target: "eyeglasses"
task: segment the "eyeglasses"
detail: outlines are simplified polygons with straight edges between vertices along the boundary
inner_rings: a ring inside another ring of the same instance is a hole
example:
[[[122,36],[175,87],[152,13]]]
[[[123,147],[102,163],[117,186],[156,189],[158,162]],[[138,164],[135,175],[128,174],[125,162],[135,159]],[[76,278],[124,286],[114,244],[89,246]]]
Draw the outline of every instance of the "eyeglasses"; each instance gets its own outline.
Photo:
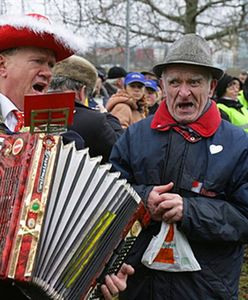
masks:
[[[145,86],[143,84],[139,83],[131,83],[128,85],[132,88],[137,88],[141,89]]]

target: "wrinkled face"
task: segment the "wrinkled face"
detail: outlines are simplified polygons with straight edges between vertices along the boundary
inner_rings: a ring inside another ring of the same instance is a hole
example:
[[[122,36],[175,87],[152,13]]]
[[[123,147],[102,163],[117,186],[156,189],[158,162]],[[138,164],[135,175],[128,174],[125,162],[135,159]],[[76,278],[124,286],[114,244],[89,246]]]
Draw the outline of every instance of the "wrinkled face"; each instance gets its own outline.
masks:
[[[6,96],[21,110],[23,110],[24,94],[42,94],[47,92],[52,75],[52,68],[56,62],[55,57],[52,51],[45,49],[30,47],[23,47],[6,54],[0,54],[0,91]]]
[[[141,100],[145,93],[145,85],[141,83],[137,82],[133,82],[133,83],[128,84],[125,89],[126,89],[127,93],[136,101]]]
[[[163,73],[162,77],[165,93],[166,99],[166,103],[169,111],[171,115],[177,122],[185,124],[193,122],[199,118],[203,111],[209,99],[213,94],[217,81],[215,80],[211,80],[211,76],[206,70],[206,68],[190,65],[172,65],[167,67]]]

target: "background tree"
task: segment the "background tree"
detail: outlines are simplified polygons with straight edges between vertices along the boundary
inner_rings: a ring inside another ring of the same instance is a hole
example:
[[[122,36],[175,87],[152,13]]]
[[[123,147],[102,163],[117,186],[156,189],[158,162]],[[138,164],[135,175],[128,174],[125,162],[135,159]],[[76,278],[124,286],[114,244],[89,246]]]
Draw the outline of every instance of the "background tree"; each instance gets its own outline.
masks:
[[[248,5],[246,0],[169,0],[165,1],[157,0],[136,0],[130,2],[130,31],[132,35],[132,40],[136,43],[149,41],[162,43],[174,41],[181,34],[196,32],[202,35],[208,40],[224,41],[223,45],[229,47],[228,42],[232,36],[247,30],[247,23],[245,27],[245,20],[247,16]],[[110,0],[106,1],[98,0],[51,0],[58,12],[63,18],[64,22],[73,26],[76,30],[82,28],[90,33],[103,40],[118,44],[123,44],[126,30],[126,0]]]
[[[130,0],[130,23],[129,21],[130,47],[143,47],[150,45],[160,47],[172,42],[181,35],[187,33],[198,33],[213,43],[213,49],[216,51],[223,48],[231,49],[235,55],[235,50],[238,46],[241,38],[247,30],[248,24],[248,4],[246,0],[169,0],[165,1],[157,0]],[[54,5],[66,24],[70,24],[77,31],[82,29],[87,31],[88,35],[95,37],[96,41],[101,41],[116,47],[125,47],[126,37],[126,10],[127,0],[110,0],[106,1],[100,0],[65,0],[62,2],[58,0],[53,0]]]
[[[126,35],[128,30],[129,36],[129,46],[132,50],[137,47],[144,48],[148,48],[147,60],[153,58],[149,58],[149,48],[163,49],[160,54],[160,60],[165,55],[167,43],[171,43],[176,39],[183,34],[195,32],[203,36],[212,43],[214,52],[220,49],[231,49],[235,57],[235,52],[241,40],[246,43],[247,38],[248,20],[248,5],[247,0],[168,0],[164,1],[158,0],[45,0],[35,1],[23,0],[21,5],[30,8],[36,6],[38,2],[43,4],[45,13],[53,18],[63,22],[77,33],[84,35],[91,41],[91,48],[88,52],[92,59],[99,60],[99,51],[91,51],[100,45],[114,48],[116,54],[116,49],[119,49],[120,62],[123,57],[123,51],[126,45]],[[127,26],[127,2],[130,1],[129,11],[130,19],[128,29]],[[12,0],[2,0],[1,3],[8,3]]]

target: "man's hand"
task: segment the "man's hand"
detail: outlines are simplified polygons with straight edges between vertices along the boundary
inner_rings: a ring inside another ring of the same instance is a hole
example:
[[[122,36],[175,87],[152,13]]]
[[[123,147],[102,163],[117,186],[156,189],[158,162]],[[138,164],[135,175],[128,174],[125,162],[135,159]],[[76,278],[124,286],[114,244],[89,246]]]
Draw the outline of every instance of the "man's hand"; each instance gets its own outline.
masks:
[[[151,215],[151,218],[156,221],[164,221],[167,223],[171,223],[176,222],[181,220],[183,215],[183,199],[179,194],[169,193],[173,186],[172,181],[168,184],[159,186],[155,186],[150,193],[147,202],[147,207]]]
[[[101,286],[101,290],[105,300],[112,300],[113,298],[114,297],[118,295],[120,291],[124,291],[126,289],[127,285],[127,279],[130,275],[134,274],[134,270],[132,266],[124,263],[121,268],[117,274],[117,275],[112,274],[105,277],[105,282],[106,283]]]

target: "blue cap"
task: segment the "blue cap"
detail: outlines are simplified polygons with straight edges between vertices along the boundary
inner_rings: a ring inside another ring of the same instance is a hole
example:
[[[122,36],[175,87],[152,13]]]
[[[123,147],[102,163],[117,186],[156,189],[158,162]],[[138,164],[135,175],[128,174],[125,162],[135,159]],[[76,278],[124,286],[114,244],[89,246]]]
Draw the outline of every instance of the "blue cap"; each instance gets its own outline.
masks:
[[[145,85],[145,76],[142,74],[138,72],[132,72],[130,73],[126,76],[124,81],[124,85],[126,85],[136,82],[143,83],[141,84]]]
[[[148,88],[155,90],[153,91],[158,91],[158,89],[157,82],[153,80],[146,80],[145,83],[145,87]]]

